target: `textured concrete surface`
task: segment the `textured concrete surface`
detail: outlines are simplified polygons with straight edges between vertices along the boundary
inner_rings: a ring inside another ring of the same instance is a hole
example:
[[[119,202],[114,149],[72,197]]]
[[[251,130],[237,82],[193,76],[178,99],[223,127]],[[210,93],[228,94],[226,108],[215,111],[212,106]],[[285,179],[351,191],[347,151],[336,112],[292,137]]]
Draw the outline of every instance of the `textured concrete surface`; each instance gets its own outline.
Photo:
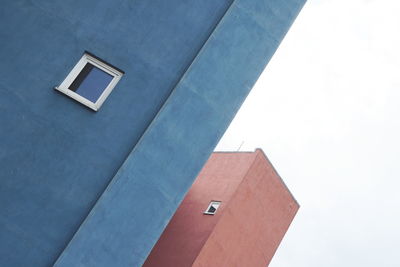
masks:
[[[231,1],[184,1],[178,0],[132,1],[122,0],[110,1],[98,0],[78,1],[66,0],[39,1],[17,0],[3,2],[0,11],[0,147],[0,266],[49,266],[54,262],[70,240],[164,103],[228,7]],[[59,85],[86,50],[125,71],[125,75],[97,113],[56,91],[52,87]],[[138,217],[136,223],[138,227],[147,223]],[[186,186],[177,186],[176,191],[185,191]],[[155,194],[148,193],[149,198],[158,198]],[[152,243],[143,236],[142,243]],[[130,189],[133,194],[139,189],[134,187]]]
[[[255,153],[213,153],[195,181],[163,233],[143,266],[148,267],[162,266],[167,267],[182,266],[180,267],[190,266],[196,258],[222,215],[225,208],[245,176],[250,166],[256,157]],[[203,215],[211,200],[222,201],[215,215]]]
[[[56,266],[140,266],[146,258],[206,160],[304,4],[304,0],[247,0],[223,1],[144,0],[88,1],[67,0],[43,1],[16,0],[3,3],[0,13],[0,94],[0,176],[0,235],[0,264],[7,266],[49,266],[57,260]],[[125,75],[98,112],[94,112],[52,89],[62,81],[81,56],[86,50],[125,71]]]
[[[72,240],[57,262],[58,266],[71,266],[80,264],[84,266],[96,266],[97,260],[106,266],[114,263],[123,266],[141,266],[205,162],[267,63],[270,59],[304,3],[303,0],[284,1],[264,0],[236,0],[230,7],[184,75],[160,111],[114,178]]]
[[[283,182],[261,150],[253,152],[239,152],[213,153],[202,170],[180,206],[153,249],[143,267],[172,267],[176,266],[185,267],[193,266],[204,267],[260,266],[264,267],[268,265],[286,231],[298,210],[299,206]],[[211,200],[222,201],[221,206],[213,216],[202,214]]]

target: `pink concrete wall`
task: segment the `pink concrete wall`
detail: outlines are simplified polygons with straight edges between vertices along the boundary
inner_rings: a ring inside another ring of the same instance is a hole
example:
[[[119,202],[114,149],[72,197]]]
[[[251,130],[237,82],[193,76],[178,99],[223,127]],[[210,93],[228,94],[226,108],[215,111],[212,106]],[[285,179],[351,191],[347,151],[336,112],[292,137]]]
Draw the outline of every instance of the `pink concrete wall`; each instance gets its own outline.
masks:
[[[242,182],[226,207],[223,214],[200,252],[193,265],[195,267],[232,267],[236,266],[241,267],[245,266],[254,267],[260,266],[264,267],[268,265],[295,215],[299,207],[297,203],[290,193],[261,150],[256,150],[257,155],[245,178]]]
[[[168,225],[143,266],[146,267],[180,267],[191,266],[222,214],[227,204],[241,182],[244,178],[249,168],[256,157],[255,153],[250,152],[248,153],[213,153],[202,170],[175,214]],[[215,215],[203,215],[211,200],[222,201],[220,206]]]
[[[187,267],[191,266],[200,267],[241,267],[266,266],[270,261],[294,216],[299,207],[297,203],[292,196],[261,150],[253,152],[213,153],[157,243],[143,266],[148,267]],[[212,216],[202,214],[211,200],[223,201],[216,214]]]

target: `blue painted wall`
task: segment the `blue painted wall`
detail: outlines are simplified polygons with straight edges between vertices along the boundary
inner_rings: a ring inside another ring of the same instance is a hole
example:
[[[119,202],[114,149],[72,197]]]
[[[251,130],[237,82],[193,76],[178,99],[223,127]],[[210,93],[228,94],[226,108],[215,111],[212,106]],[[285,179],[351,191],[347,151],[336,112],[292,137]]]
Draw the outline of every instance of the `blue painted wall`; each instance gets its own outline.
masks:
[[[274,53],[305,1],[301,0],[235,0],[214,31],[155,118],[132,151],[56,263],[57,267],[80,266],[141,266],[188,189],[267,63]]]
[[[58,0],[44,1],[14,0],[3,1],[0,10],[0,266],[49,266],[54,263],[111,180],[158,112],[231,3],[231,0],[206,0],[198,1],[176,0],[112,0]],[[94,112],[53,89],[61,82],[86,50],[125,71],[125,75],[98,112]],[[163,199],[153,195],[141,195],[144,191],[139,187],[126,188],[135,197]],[[138,231],[148,223],[142,220],[135,225]],[[190,183],[190,176],[180,191]],[[151,235],[151,241],[156,238],[157,231]],[[143,207],[134,213],[140,216]],[[174,211],[171,205],[168,215]],[[80,266],[76,263],[67,266]],[[123,259],[121,264],[129,262]],[[96,254],[88,254],[88,258]]]
[[[167,0],[84,0],[62,0],[44,1],[15,0],[2,3],[0,16],[0,266],[49,266],[53,265],[65,267],[78,266],[141,266],[188,189],[256,80],[273,54],[306,0]],[[86,50],[125,71],[125,75],[98,112],[94,112],[51,88],[60,83]]]

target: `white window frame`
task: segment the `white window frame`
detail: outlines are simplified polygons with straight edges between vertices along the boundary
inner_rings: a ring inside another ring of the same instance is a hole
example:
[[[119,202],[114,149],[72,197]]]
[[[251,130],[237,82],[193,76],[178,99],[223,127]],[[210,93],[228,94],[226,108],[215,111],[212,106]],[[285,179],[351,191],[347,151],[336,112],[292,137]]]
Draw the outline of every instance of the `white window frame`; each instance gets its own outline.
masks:
[[[222,202],[220,201],[211,201],[207,208],[204,212],[204,214],[210,215],[214,215],[217,211],[219,207],[220,207]],[[218,204],[218,205],[215,211],[214,212],[210,212],[208,211],[213,204]]]
[[[114,88],[119,81],[123,74],[122,72],[107,64],[94,57],[87,53],[85,53],[61,84],[57,87],[55,89],[67,95],[77,101],[90,108],[95,111],[97,111]],[[77,77],[87,63],[89,63],[109,74],[114,77],[109,84],[102,93],[95,103],[83,97],[74,91],[67,89]]]

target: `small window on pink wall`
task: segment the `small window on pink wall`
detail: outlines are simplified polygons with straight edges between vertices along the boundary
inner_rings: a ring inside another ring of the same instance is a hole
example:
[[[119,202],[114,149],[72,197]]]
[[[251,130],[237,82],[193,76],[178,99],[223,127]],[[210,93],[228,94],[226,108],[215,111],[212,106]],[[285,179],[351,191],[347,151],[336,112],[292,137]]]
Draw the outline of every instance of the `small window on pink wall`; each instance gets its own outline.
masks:
[[[210,215],[214,215],[219,207],[221,203],[221,201],[211,201],[208,207],[204,213],[205,214]]]

